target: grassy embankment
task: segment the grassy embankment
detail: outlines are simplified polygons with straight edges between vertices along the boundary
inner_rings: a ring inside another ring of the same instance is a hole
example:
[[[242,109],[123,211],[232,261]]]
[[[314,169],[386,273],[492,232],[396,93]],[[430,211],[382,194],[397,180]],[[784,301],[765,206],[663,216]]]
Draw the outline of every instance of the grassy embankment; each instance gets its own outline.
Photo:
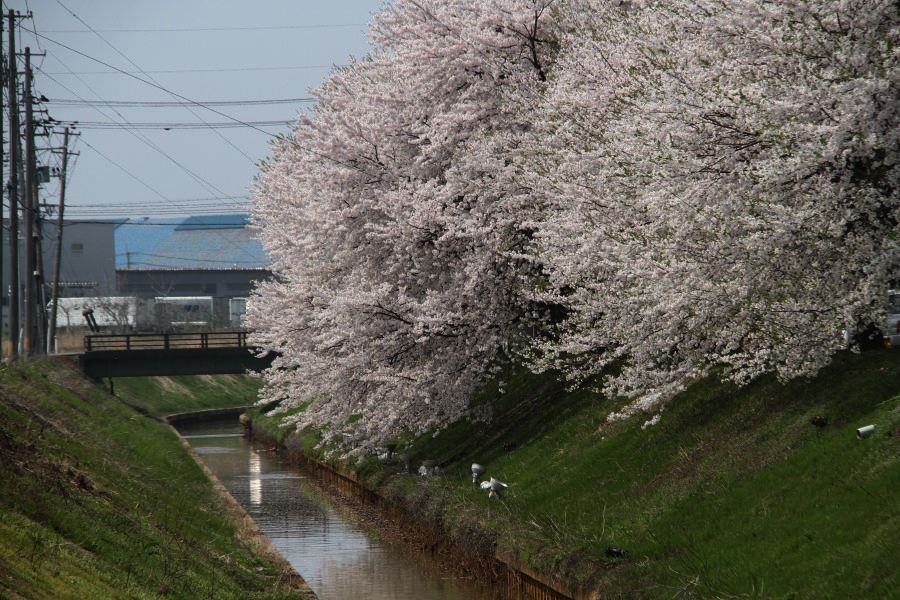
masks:
[[[114,378],[114,391],[116,396],[139,412],[153,416],[157,416],[208,409],[248,406],[255,404],[260,383],[258,379],[248,376],[236,375],[195,376]]]
[[[859,355],[843,355],[814,379],[783,384],[766,377],[742,389],[710,379],[697,383],[673,401],[657,425],[642,429],[643,418],[610,424],[605,417],[620,404],[587,391],[570,392],[549,377],[520,372],[510,375],[505,395],[488,388],[476,401],[492,403],[495,417],[490,425],[461,421],[438,435],[405,440],[400,451],[410,454],[414,468],[427,458],[443,465],[443,477],[427,479],[401,474],[370,459],[354,467],[373,484],[465,545],[467,537],[485,537],[532,568],[559,574],[609,598],[707,597],[733,598],[888,598],[900,588],[897,564],[900,541],[900,351],[874,351]],[[469,466],[474,460],[487,466],[488,474],[511,484],[505,503],[488,500],[484,491],[472,488]],[[286,445],[310,450],[315,436],[277,433]],[[854,429],[875,423],[877,432],[869,439],[857,439]],[[279,417],[258,418],[256,426],[276,432]],[[624,557],[610,556],[609,548],[624,548]],[[824,416],[828,424],[820,428],[809,421]]]
[[[0,598],[298,598],[297,594],[288,589],[274,565],[258,557],[236,537],[237,530],[206,477],[165,424],[134,410],[100,386],[84,380],[77,371],[54,361],[44,360],[0,367]],[[211,386],[209,381],[179,381],[182,398],[174,405],[172,395],[155,397],[146,393],[175,385],[170,380],[154,379],[116,380],[116,390],[147,413],[165,413],[191,406],[204,407],[245,403],[245,394],[255,383],[226,377]]]

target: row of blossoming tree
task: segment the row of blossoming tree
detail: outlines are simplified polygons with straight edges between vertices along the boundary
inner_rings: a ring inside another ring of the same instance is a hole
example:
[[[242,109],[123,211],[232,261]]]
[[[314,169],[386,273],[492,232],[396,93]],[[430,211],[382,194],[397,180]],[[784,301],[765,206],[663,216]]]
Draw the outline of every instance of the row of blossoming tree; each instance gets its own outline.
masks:
[[[360,449],[403,431],[423,432],[468,415],[473,392],[511,360],[603,387],[605,392],[633,399],[618,415],[655,410],[688,382],[712,372],[742,384],[767,371],[785,378],[814,373],[847,343],[845,334],[879,319],[889,284],[897,275],[900,204],[900,10],[895,0],[394,0],[373,20],[371,55],[335,71],[317,92],[318,107],[275,146],[257,181],[255,217],[280,278],[259,287],[248,317],[258,342],[281,353],[266,377],[266,397],[305,407],[297,421],[348,437]]]

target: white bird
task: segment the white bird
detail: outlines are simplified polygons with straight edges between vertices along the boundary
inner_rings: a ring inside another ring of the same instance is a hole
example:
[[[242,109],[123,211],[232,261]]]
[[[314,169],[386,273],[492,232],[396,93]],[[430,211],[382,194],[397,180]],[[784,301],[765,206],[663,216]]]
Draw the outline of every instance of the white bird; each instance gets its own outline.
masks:
[[[510,486],[492,477],[491,477],[489,481],[482,482],[480,486],[483,489],[489,490],[489,498],[502,499],[502,494]]]
[[[477,484],[480,476],[484,474],[486,470],[485,467],[477,463],[471,465],[471,469],[473,480],[473,484]]]

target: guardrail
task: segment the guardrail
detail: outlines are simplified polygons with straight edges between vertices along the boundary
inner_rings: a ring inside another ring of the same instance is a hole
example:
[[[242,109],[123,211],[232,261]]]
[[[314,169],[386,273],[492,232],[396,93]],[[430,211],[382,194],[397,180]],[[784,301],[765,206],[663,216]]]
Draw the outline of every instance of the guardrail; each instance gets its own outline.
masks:
[[[244,331],[226,331],[220,332],[173,333],[102,334],[89,335],[84,337],[84,347],[86,352],[192,349],[227,348],[249,348],[247,340],[248,332]]]

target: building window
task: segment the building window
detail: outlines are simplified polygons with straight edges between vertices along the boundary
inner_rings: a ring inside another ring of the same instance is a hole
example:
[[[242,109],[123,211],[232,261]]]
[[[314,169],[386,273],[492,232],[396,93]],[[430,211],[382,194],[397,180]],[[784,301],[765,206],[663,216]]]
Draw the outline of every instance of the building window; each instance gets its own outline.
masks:
[[[79,254],[77,255],[83,254],[84,250],[84,244],[79,242],[75,242],[71,244],[71,253],[74,254]]]

